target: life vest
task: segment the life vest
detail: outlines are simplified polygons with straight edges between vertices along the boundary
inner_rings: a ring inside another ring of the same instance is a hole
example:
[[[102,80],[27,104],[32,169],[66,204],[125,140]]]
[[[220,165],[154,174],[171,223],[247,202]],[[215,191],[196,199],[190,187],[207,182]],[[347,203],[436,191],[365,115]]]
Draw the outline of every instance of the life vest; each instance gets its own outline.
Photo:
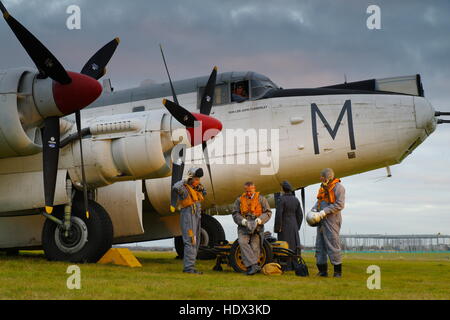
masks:
[[[336,178],[326,186],[322,184],[318,192],[317,198],[318,202],[318,210],[320,210],[320,204],[322,201],[326,201],[328,203],[335,203],[336,199],[334,191],[336,184],[341,182],[341,180]]]
[[[184,185],[188,192],[188,196],[184,199],[180,201],[180,204],[182,208],[185,208],[194,205],[195,203],[202,202],[204,199],[203,194],[199,192],[194,189],[188,184],[184,184]]]
[[[261,194],[257,191],[251,199],[248,198],[246,193],[243,193],[240,198],[240,208],[241,214],[245,216],[249,215],[253,215],[257,217],[261,216],[262,212],[262,206],[259,200],[259,195]]]

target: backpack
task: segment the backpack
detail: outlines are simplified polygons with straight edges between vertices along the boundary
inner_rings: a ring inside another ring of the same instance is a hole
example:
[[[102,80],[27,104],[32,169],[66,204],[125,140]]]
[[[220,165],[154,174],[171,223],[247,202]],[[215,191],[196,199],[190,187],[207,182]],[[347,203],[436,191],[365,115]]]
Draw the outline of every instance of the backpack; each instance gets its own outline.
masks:
[[[295,274],[298,276],[305,277],[309,276],[309,273],[308,268],[304,260],[301,256],[299,256],[297,262],[296,264],[295,262]]]

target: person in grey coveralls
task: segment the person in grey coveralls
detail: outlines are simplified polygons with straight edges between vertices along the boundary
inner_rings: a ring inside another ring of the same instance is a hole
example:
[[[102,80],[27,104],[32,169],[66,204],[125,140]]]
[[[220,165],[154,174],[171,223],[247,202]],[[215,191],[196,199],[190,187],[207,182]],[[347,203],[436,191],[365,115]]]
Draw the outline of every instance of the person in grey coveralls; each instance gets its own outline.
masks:
[[[238,225],[238,239],[244,265],[247,267],[247,275],[252,275],[257,273],[262,269],[257,263],[261,254],[261,250],[264,239],[264,224],[270,220],[272,212],[271,211],[267,199],[256,191],[255,185],[251,182],[248,182],[244,184],[245,192],[235,201],[233,213],[234,222]]]
[[[317,225],[316,248],[316,259],[317,267],[319,271],[318,276],[328,277],[327,262],[328,257],[334,268],[334,277],[342,278],[342,260],[341,247],[339,235],[342,222],[341,212],[345,206],[345,190],[340,180],[335,178],[334,170],[328,168],[321,171],[321,179],[322,183],[317,197],[317,201],[312,209]]]
[[[184,242],[183,273],[201,274],[203,273],[195,269],[195,264],[200,242],[201,218],[201,202],[206,194],[206,191],[200,183],[200,179],[203,175],[203,170],[200,168],[193,168],[188,171],[188,179],[180,181],[174,184],[173,189],[177,192],[181,208],[180,213],[180,220],[183,242]]]
[[[294,190],[288,181],[283,181],[281,185],[284,193],[281,196],[276,208],[274,232],[278,234],[278,240],[288,242],[289,248],[295,252],[300,249],[301,245],[300,242],[299,231],[302,223],[303,215],[300,201],[296,198]],[[295,267],[294,261],[293,264],[286,267],[286,271],[293,270]]]

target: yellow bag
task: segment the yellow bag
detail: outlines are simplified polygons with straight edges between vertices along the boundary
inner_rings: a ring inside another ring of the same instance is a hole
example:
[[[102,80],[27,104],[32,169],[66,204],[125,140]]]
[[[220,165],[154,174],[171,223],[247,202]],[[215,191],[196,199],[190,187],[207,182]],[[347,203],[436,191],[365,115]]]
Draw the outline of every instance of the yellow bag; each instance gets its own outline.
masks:
[[[277,263],[269,263],[265,265],[264,266],[262,269],[262,273],[266,275],[280,275],[283,273],[281,265]]]

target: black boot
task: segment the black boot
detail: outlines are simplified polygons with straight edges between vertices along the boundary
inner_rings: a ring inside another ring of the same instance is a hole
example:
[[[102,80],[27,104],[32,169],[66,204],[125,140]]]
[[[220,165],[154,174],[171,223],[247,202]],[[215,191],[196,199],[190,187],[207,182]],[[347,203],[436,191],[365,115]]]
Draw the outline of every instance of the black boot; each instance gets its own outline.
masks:
[[[337,264],[339,265],[334,265],[334,273],[333,277],[337,278],[341,278],[342,276],[342,264]]]
[[[317,274],[317,276],[324,277],[328,277],[328,265],[326,264],[317,264],[317,267],[319,271]]]
[[[260,269],[259,265],[255,264],[249,267],[247,273],[245,274],[249,275],[253,275],[259,272],[260,270],[261,272],[261,267]]]

